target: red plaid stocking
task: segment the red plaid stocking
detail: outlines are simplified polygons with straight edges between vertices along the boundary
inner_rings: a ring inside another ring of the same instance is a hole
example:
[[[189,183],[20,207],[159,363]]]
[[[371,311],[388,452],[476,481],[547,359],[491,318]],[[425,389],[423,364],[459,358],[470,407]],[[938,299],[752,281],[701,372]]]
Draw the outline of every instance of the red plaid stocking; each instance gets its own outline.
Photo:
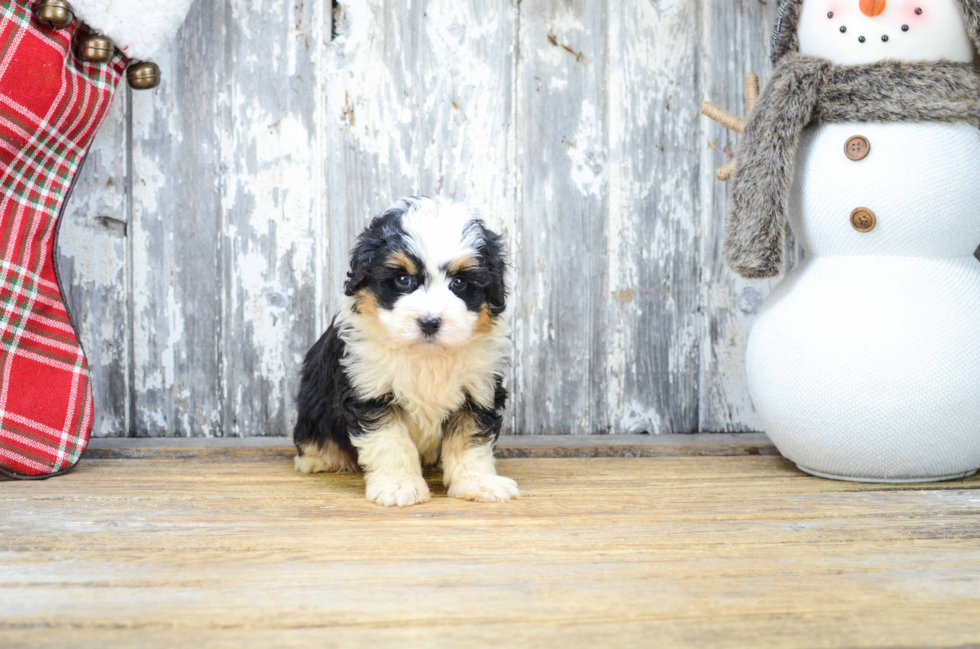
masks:
[[[78,23],[59,31],[34,22],[29,0],[0,0],[0,473],[13,477],[47,477],[72,468],[87,445],[93,425],[92,385],[88,365],[62,297],[54,256],[54,242],[60,217],[75,178],[94,135],[105,116],[127,61],[118,54],[109,64],[91,64],[74,58],[71,47]]]

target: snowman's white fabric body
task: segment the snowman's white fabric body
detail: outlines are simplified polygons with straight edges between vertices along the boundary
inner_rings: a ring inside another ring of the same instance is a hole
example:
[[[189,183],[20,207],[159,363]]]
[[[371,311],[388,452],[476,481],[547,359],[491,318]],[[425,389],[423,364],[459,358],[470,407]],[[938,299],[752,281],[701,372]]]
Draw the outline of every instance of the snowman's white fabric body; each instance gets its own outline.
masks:
[[[806,471],[827,477],[888,482],[942,480],[973,474],[980,466],[980,263],[973,255],[980,243],[980,133],[972,123],[832,123],[809,126],[800,138],[786,214],[807,258],[778,285],[759,312],[748,343],[747,370],[750,392],[766,431],[782,453]],[[955,0],[864,2],[857,0],[804,0],[798,23],[799,52],[843,65],[860,65],[884,59],[973,61],[974,48]],[[849,219],[855,209],[864,207],[877,217],[873,230],[860,232]],[[858,135],[871,147],[860,160],[846,155],[845,144]]]

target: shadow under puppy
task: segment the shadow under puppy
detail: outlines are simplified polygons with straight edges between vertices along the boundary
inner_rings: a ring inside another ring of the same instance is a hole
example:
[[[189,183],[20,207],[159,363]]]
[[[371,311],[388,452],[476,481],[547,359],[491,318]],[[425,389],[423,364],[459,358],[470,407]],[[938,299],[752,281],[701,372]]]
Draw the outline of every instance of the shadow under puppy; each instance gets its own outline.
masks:
[[[352,251],[344,304],[329,328],[306,355],[298,401],[299,416],[293,437],[298,450],[295,469],[307,473],[364,469],[367,499],[388,506],[407,506],[430,500],[430,491],[422,475],[422,467],[442,463],[448,496],[476,501],[505,501],[520,496],[515,481],[496,475],[493,450],[500,431],[507,394],[501,379],[509,361],[510,346],[504,314],[507,294],[505,281],[506,257],[500,236],[489,230],[467,207],[437,198],[405,198],[371,222]]]

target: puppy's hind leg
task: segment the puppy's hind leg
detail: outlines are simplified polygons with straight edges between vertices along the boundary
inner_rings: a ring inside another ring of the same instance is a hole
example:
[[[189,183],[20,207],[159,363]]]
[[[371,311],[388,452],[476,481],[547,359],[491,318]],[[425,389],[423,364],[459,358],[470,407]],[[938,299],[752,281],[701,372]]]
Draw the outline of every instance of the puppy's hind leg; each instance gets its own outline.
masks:
[[[497,475],[493,453],[494,432],[481,430],[477,419],[473,413],[461,412],[447,424],[442,448],[444,475],[444,481],[450,497],[480,502],[505,502],[521,496],[516,481]]]
[[[326,440],[321,447],[313,443],[298,447],[298,453],[294,460],[295,469],[302,473],[343,472],[356,472],[358,468],[357,464],[352,456],[338,447],[333,441]]]

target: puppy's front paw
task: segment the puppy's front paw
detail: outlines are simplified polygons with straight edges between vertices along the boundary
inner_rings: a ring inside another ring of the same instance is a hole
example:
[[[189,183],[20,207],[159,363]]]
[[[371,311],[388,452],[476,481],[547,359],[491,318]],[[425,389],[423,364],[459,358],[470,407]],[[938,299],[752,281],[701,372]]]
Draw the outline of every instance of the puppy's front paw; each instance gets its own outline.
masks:
[[[448,488],[448,496],[478,502],[505,502],[521,496],[516,482],[509,478],[492,474],[483,474],[456,481]]]
[[[431,497],[431,493],[424,479],[420,477],[377,477],[367,476],[366,496],[368,500],[385,506],[392,506],[405,507],[429,501]]]

